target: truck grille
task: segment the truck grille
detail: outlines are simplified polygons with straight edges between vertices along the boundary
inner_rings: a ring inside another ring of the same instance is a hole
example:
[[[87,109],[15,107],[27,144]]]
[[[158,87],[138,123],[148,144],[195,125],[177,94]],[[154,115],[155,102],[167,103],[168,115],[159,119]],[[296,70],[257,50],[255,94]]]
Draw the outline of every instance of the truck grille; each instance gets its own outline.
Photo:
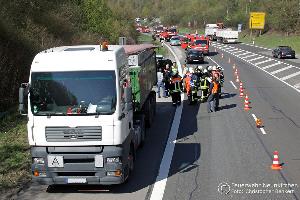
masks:
[[[72,127],[65,127],[61,126],[63,127],[46,127],[45,129],[46,141],[51,142],[64,142],[85,141],[93,141],[98,140],[96,141],[101,141],[102,137],[102,127],[100,126],[89,126],[70,128]]]

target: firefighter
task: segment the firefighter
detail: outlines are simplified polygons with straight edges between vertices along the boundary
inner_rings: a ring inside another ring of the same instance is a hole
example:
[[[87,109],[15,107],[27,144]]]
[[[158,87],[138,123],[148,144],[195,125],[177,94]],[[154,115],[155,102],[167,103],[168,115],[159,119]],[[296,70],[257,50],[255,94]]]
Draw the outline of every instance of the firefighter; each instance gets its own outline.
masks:
[[[185,77],[188,72],[188,67],[184,64],[183,63],[182,67],[183,81],[182,79],[183,87],[183,92],[186,92]]]
[[[207,109],[208,113],[212,112],[216,112],[218,110],[219,98],[219,92],[220,84],[216,77],[212,77],[212,81],[209,88],[209,96],[207,102]],[[213,106],[211,106],[211,104],[213,101]]]
[[[185,82],[187,94],[189,100],[189,104],[192,104],[196,102],[198,98],[197,97],[197,77],[194,72],[194,70],[191,66],[188,71],[188,72],[184,78],[185,78]]]
[[[171,77],[170,86],[170,91],[172,99],[173,106],[179,105],[181,104],[181,100],[182,82],[182,77],[178,74],[178,70],[174,68],[173,68],[172,72],[173,72]]]
[[[210,80],[209,75],[206,69],[204,69],[202,75],[200,82],[201,98],[201,102],[203,102],[208,98],[209,94],[209,90]]]
[[[224,75],[222,71],[221,72],[221,67],[213,66],[211,72],[211,76],[216,78],[216,80],[218,80],[220,84],[219,93],[219,98],[221,98],[221,88],[223,87],[224,79]]]
[[[165,93],[166,97],[170,96],[169,92],[170,84],[171,73],[170,69],[169,64],[166,64],[163,75],[164,77],[163,81],[164,83],[165,89]]]

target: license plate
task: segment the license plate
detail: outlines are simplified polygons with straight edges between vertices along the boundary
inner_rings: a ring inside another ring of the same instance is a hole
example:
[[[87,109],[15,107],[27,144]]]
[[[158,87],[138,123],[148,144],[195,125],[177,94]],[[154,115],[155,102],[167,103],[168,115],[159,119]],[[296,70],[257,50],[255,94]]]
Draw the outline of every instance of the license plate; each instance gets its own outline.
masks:
[[[48,167],[56,168],[60,168],[64,167],[63,156],[58,156],[48,155]]]
[[[198,60],[192,60],[195,61],[200,61]]]
[[[87,182],[86,178],[68,178],[67,181],[67,183],[71,184],[74,183],[81,183],[82,184]]]
[[[286,55],[287,57],[291,57],[291,55]]]

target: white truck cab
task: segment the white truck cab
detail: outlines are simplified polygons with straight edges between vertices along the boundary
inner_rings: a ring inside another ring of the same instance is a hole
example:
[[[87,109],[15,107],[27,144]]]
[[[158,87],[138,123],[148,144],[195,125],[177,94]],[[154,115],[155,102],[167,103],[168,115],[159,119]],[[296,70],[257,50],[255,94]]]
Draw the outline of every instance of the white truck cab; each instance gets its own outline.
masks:
[[[127,86],[128,78],[128,57],[123,47],[115,45],[109,45],[107,51],[96,45],[86,45],[84,46],[68,46],[58,47],[46,50],[36,55],[32,63],[28,84],[22,84],[28,87],[27,107],[28,111],[28,140],[31,147],[33,180],[43,184],[118,184],[125,181],[133,167],[134,154],[139,142],[136,138],[136,132],[134,128],[131,89]],[[24,101],[22,97],[25,90],[23,86],[19,91],[20,110],[24,110]]]

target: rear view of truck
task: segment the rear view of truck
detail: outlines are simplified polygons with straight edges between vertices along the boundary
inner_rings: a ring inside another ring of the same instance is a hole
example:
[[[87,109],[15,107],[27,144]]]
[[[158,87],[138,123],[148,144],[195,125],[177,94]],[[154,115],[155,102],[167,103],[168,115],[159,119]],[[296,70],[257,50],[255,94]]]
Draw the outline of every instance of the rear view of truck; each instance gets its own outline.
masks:
[[[226,43],[236,43],[238,42],[238,38],[239,32],[237,31],[235,31],[231,29],[222,29],[218,30],[216,34],[217,38],[218,43],[219,42]]]
[[[123,183],[133,171],[137,148],[145,141],[145,126],[151,126],[155,112],[155,92],[151,91],[156,82],[156,64],[154,46],[121,46],[105,44],[101,47],[97,45],[73,46],[58,47],[41,52],[33,60],[28,83],[22,84],[19,93],[20,112],[29,116],[27,126],[29,143],[31,147],[33,180],[43,184],[101,184],[106,185]]]

